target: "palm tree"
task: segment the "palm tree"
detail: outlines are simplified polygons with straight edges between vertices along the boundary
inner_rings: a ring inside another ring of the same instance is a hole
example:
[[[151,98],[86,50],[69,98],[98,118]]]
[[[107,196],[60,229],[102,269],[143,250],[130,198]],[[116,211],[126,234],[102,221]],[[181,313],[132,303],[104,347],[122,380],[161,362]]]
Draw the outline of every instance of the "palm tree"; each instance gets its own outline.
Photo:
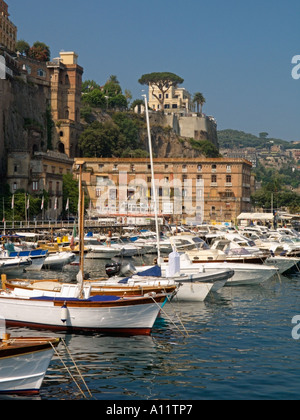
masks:
[[[116,75],[110,75],[109,80],[108,78],[108,82],[110,82],[114,83],[119,84],[119,82]]]
[[[206,101],[202,93],[198,92],[194,94],[193,103],[196,103],[197,105],[197,112],[199,112],[199,107],[200,109],[200,114],[202,114],[202,109],[203,105]]]

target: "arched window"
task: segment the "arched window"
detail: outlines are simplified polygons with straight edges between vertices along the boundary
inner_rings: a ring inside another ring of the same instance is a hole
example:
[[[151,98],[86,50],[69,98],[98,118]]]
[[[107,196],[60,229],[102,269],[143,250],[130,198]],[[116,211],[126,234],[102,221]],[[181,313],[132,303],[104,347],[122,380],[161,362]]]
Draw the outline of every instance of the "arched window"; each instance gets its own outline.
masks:
[[[65,147],[63,143],[61,142],[59,143],[58,144],[58,151],[61,153],[65,153]]]
[[[42,77],[46,77],[46,72],[42,69],[38,69],[37,74],[38,76]]]

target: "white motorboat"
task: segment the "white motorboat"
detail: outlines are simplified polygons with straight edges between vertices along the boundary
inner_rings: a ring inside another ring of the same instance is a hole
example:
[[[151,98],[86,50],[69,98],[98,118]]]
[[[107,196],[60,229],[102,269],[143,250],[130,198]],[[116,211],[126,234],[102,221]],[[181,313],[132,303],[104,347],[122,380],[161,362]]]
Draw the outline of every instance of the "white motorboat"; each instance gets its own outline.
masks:
[[[192,279],[188,276],[177,276],[169,279],[165,277],[149,275],[145,273],[139,273],[136,275],[132,275],[129,279],[125,279],[117,277],[101,282],[93,282],[93,286],[96,287],[101,284],[116,285],[123,281],[129,286],[138,286],[141,288],[153,286],[168,287],[172,285],[177,285],[178,287],[176,295],[176,300],[181,301],[189,301],[193,302],[198,301],[204,301],[214,284],[213,277],[211,276],[206,276],[206,281],[198,281],[196,275],[194,279]],[[153,267],[150,267],[151,270]]]
[[[45,269],[49,269],[53,270],[55,269],[59,269],[66,265],[75,260],[76,257],[74,253],[65,251],[61,251],[63,252],[52,253],[47,256],[43,264],[42,268]]]
[[[170,272],[170,271],[165,263],[160,266],[148,266],[132,267],[130,277],[121,278],[117,275],[112,277],[107,280],[95,281],[91,281],[94,286],[101,284],[112,285],[116,285],[121,283],[125,283],[129,285],[139,285],[141,288],[144,285],[156,285],[165,286],[173,284],[179,286],[176,295],[176,299],[180,301],[204,301],[210,291],[217,291],[235,274],[232,270],[225,268],[222,270],[217,270],[213,273],[206,273],[200,270],[187,273],[182,270]]]
[[[0,274],[4,274],[15,275],[21,273],[26,269],[31,266],[32,262],[32,260],[28,257],[17,257],[11,258],[7,257],[9,258],[0,258]]]
[[[109,259],[115,257],[119,254],[119,250],[110,246],[104,245],[89,245],[85,247],[89,250],[85,256],[86,259]]]
[[[156,251],[156,243],[152,243],[147,241],[148,240],[144,238],[137,235],[133,236],[128,236],[127,238],[130,242],[132,244],[138,247],[138,254],[141,255],[151,253],[155,253]]]
[[[188,253],[180,253],[180,272],[189,275],[195,274],[196,276],[200,272],[208,274],[217,274],[219,271],[224,272],[224,270],[230,270],[234,273],[226,282],[223,286],[248,285],[252,285],[261,283],[269,279],[279,272],[278,268],[274,266],[269,266],[264,264],[242,263],[231,262],[229,261],[225,262],[211,261],[198,263],[190,259]],[[163,273],[168,267],[168,262],[166,261],[161,264]],[[144,267],[137,267],[138,271]]]
[[[41,270],[48,255],[48,250],[40,249],[29,249],[25,250],[17,250],[9,253],[9,258],[24,257],[30,258],[32,264],[27,267],[26,266],[26,271],[39,271]]]
[[[138,254],[139,252],[139,250],[137,246],[131,245],[129,244],[112,242],[111,247],[112,248],[118,251],[118,252],[117,256],[122,257],[132,257]],[[141,251],[142,253],[142,249],[141,247]]]
[[[221,238],[220,233],[210,248],[207,243],[196,235],[186,233],[181,235],[170,237],[170,240],[174,249],[187,253],[191,261],[197,263],[204,263],[214,261],[225,262],[223,261],[235,262],[262,263],[267,257],[266,253],[260,252],[256,248],[254,253],[249,248],[247,249],[236,243],[233,243],[231,240],[223,238],[223,232]]]
[[[234,272],[234,276],[226,282],[225,287],[230,286],[243,286],[256,285],[265,282],[271,278],[278,273],[278,268],[274,266],[270,266],[263,264],[232,263],[228,262],[223,263],[213,262],[208,263],[203,265],[205,272],[212,272],[219,269],[224,269],[224,267],[230,267]]]
[[[299,258],[297,257],[291,257],[285,256],[275,255],[270,257],[269,257],[265,260],[264,264],[269,265],[273,265],[277,267],[278,269],[280,274],[282,274],[289,270],[293,268],[298,271],[297,265],[299,262]]]
[[[119,236],[114,235],[112,236],[94,235],[92,236],[86,236],[84,240],[85,244],[85,247],[88,251],[88,258],[99,258],[103,259],[108,258],[112,258],[116,256],[125,257],[131,257],[136,255],[140,255],[144,253],[144,249],[140,246],[138,244],[125,242],[121,240]]]

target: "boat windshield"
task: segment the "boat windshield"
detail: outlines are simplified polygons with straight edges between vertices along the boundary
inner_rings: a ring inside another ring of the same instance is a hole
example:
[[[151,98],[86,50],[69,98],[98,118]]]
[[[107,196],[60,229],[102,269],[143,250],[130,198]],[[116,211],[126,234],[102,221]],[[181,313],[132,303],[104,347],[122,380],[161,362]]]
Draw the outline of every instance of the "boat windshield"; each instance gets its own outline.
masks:
[[[206,243],[206,242],[201,239],[197,237],[193,237],[192,240],[195,244],[198,249],[209,249],[209,247]]]
[[[4,317],[0,315],[0,341],[2,338],[6,333],[6,321]]]

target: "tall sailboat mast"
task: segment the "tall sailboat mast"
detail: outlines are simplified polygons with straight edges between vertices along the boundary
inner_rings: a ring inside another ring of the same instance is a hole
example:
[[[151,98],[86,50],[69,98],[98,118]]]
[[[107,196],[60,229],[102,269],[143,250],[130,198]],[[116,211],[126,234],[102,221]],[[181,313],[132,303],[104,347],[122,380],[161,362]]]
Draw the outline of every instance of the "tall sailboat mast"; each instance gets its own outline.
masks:
[[[76,162],[79,166],[79,190],[78,217],[79,221],[78,225],[79,235],[79,271],[77,275],[77,281],[80,287],[79,297],[83,299],[83,291],[84,269],[84,192],[82,186],[82,168],[84,164],[84,161]]]
[[[147,123],[148,138],[149,150],[150,158],[151,174],[151,178],[153,194],[154,205],[155,223],[156,228],[157,248],[157,263],[160,267],[161,264],[160,249],[160,241],[159,232],[158,221],[157,202],[157,198],[155,185],[154,172],[153,160],[152,145],[149,116],[148,105],[147,97],[145,94],[143,95],[145,102],[146,119]]]

